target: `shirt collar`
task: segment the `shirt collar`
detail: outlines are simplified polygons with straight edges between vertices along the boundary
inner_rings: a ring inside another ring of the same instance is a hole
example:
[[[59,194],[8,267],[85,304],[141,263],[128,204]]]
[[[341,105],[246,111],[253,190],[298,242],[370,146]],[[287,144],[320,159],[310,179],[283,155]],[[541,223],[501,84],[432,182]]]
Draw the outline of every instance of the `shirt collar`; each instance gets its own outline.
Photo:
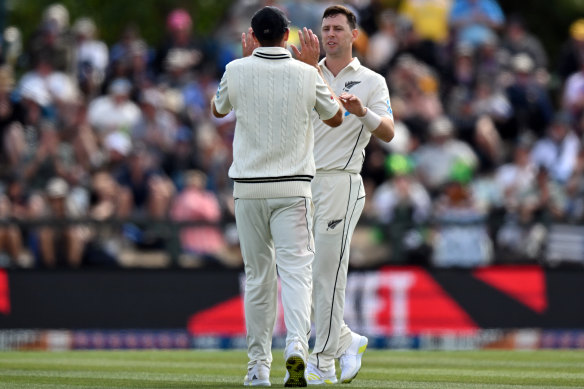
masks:
[[[339,74],[345,70],[345,69],[350,68],[354,71],[357,71],[360,67],[361,65],[359,59],[355,56],[350,63],[344,68],[339,73]],[[319,66],[320,66],[330,73],[330,70],[325,66],[326,57],[319,62]]]
[[[278,59],[291,58],[291,55],[290,51],[282,47],[259,47],[254,50],[252,55],[257,57],[269,59]]]

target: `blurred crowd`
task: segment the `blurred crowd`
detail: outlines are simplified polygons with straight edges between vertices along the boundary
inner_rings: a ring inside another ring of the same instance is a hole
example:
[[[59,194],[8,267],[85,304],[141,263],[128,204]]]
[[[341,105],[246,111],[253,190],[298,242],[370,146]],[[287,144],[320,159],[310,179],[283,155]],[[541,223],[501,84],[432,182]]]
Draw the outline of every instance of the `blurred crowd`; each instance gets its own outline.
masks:
[[[0,266],[55,267],[149,265],[149,254],[166,251],[174,238],[182,266],[197,263],[234,267],[242,266],[233,214],[232,184],[226,174],[231,163],[234,116],[214,120],[208,109],[226,63],[241,56],[240,34],[248,28],[251,15],[264,4],[280,6],[292,21],[292,30],[306,26],[318,32],[322,13],[330,1],[254,1],[235,1],[214,36],[203,39],[194,33],[193,16],[183,9],[174,9],[166,15],[165,40],[147,43],[138,26],[129,22],[119,39],[110,45],[100,39],[100,27],[89,16],[71,20],[68,9],[57,3],[45,8],[35,34],[25,42],[16,26],[5,28],[0,63]],[[421,263],[439,266],[477,266],[505,260],[539,260],[542,256],[550,223],[584,224],[584,19],[576,19],[567,29],[559,58],[550,58],[520,15],[506,15],[496,0],[401,0],[397,8],[385,8],[376,1],[345,1],[359,16],[360,34],[353,53],[362,63],[386,77],[396,124],[396,138],[387,145],[372,139],[362,171],[367,191],[366,209],[354,238],[353,266],[373,266],[385,263]]]

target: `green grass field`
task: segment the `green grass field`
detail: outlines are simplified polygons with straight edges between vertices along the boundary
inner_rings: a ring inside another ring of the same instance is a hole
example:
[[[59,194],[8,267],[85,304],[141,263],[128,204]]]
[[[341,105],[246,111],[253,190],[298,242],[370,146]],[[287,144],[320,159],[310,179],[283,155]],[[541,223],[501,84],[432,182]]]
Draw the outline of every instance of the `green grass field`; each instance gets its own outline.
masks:
[[[227,388],[242,387],[247,359],[245,351],[82,351],[60,352],[0,352],[0,388]],[[364,362],[361,372],[351,384],[339,385],[346,388],[465,388],[521,389],[530,388],[584,388],[584,351],[404,351],[368,350],[364,356]],[[284,368],[281,350],[275,350],[271,376],[272,387],[283,387]]]

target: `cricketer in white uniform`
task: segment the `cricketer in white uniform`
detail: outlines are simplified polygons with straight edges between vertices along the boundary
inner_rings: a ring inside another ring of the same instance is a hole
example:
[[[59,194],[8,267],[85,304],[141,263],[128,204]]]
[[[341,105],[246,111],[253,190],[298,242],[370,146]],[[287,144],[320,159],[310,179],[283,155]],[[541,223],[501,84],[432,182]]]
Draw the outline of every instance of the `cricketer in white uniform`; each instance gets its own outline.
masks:
[[[306,386],[305,371],[310,330],[313,250],[311,184],[315,171],[313,152],[314,136],[312,114],[313,108],[329,126],[338,126],[342,121],[342,109],[314,67],[292,58],[290,52],[284,48],[289,34],[287,17],[275,7],[264,7],[253,16],[251,33],[242,36],[243,53],[250,44],[257,46],[251,55],[231,62],[227,66],[212,105],[215,116],[221,117],[234,110],[236,117],[236,124],[233,145],[233,161],[228,174],[234,181],[235,215],[244,263],[246,280],[244,301],[249,362],[244,386],[270,386],[269,374],[272,360],[271,345],[277,310],[277,273],[281,280],[281,292],[287,336],[285,387]],[[317,50],[319,39],[315,36]]]
[[[384,77],[361,65],[358,59],[352,57],[352,44],[357,37],[356,18],[350,10],[342,6],[331,6],[324,11],[322,22],[321,39],[326,55],[319,64],[325,78],[346,109],[344,121],[338,128],[331,128],[315,119],[315,159],[317,171],[312,184],[313,200],[315,207],[314,229],[315,243],[315,257],[313,265],[313,317],[316,329],[316,339],[307,370],[308,384],[336,383],[335,358],[339,358],[341,369],[341,382],[348,383],[355,377],[361,367],[361,357],[367,345],[367,338],[352,332],[344,322],[343,317],[351,238],[364,206],[365,193],[360,173],[364,160],[366,147],[372,134],[387,142],[393,138],[394,132],[393,117],[388,89]]]

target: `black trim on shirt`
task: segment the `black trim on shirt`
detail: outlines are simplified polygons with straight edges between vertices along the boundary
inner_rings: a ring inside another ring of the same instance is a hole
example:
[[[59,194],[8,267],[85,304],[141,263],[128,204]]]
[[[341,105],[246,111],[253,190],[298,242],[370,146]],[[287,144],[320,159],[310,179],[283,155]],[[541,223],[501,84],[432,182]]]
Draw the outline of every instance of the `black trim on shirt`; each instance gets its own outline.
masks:
[[[266,183],[277,182],[296,181],[300,181],[311,182],[314,176],[308,175],[295,175],[293,176],[267,177],[245,178],[232,178],[235,182],[242,183]]]
[[[289,55],[285,54],[273,54],[256,52],[256,53],[252,54],[257,57],[266,59],[273,60],[286,59],[291,58]]]
[[[346,169],[352,159],[355,150],[361,135],[363,131],[364,126],[362,124],[357,138],[352,151],[346,164],[343,168],[342,170]]]

